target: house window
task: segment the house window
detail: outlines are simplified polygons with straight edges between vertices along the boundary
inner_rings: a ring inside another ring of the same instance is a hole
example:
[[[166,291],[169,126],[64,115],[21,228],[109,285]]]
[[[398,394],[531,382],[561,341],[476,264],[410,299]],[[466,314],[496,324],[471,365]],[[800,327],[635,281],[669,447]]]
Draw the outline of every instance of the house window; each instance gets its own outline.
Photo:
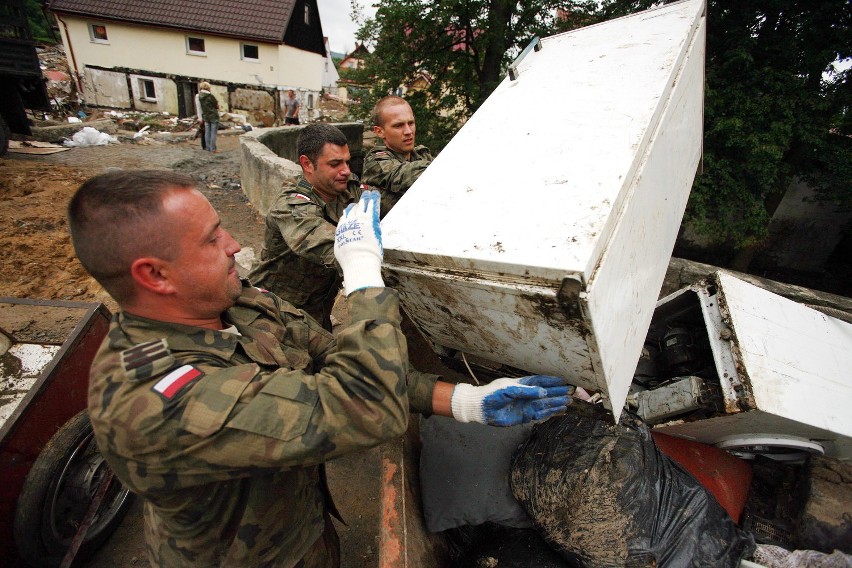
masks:
[[[89,24],[89,28],[90,38],[92,42],[101,43],[108,43],[108,37],[107,33],[106,26],[102,24]]]
[[[306,25],[310,25],[310,5],[306,4],[304,6],[304,22]]]
[[[156,102],[157,100],[155,85],[154,80],[141,78],[138,80],[139,90],[139,98],[143,101]]]
[[[254,61],[259,61],[259,48],[257,45],[249,44],[241,44],[241,56],[243,60]]]
[[[308,108],[313,108],[314,104],[314,96],[313,94],[309,94],[308,97]]]
[[[194,55],[206,55],[205,40],[202,38],[187,36],[186,38],[187,50],[188,53]]]

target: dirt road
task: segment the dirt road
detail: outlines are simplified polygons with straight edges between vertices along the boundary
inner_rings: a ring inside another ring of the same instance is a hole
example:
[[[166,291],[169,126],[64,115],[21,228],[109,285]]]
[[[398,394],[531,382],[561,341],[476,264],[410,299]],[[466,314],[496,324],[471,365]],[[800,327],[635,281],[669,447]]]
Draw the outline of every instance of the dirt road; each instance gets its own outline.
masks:
[[[169,168],[186,173],[206,183],[204,192],[222,217],[223,223],[242,245],[259,251],[262,240],[262,222],[239,188],[239,157],[237,135],[220,136],[221,154],[212,154],[201,150],[198,141],[185,140],[181,142],[146,145],[127,143],[73,149],[55,154],[37,156],[10,153],[0,161],[0,226],[0,294],[5,296],[84,301],[104,301],[111,308],[116,307],[97,283],[87,275],[74,257],[65,219],[67,204],[76,188],[86,179],[109,168]]]

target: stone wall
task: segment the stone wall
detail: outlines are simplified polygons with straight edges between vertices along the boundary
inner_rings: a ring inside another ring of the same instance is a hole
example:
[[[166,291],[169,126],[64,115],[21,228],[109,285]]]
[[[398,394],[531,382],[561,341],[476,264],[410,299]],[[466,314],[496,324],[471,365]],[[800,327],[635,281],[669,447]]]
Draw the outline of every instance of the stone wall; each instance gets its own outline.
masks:
[[[242,189],[249,200],[261,215],[265,217],[282,188],[295,185],[301,172],[296,151],[296,141],[299,133],[304,126],[289,126],[276,128],[263,128],[250,131],[240,137],[241,166],[240,171]],[[350,168],[359,176],[362,170],[364,154],[363,145],[364,124],[359,123],[341,123],[335,125],[346,135],[352,159]]]

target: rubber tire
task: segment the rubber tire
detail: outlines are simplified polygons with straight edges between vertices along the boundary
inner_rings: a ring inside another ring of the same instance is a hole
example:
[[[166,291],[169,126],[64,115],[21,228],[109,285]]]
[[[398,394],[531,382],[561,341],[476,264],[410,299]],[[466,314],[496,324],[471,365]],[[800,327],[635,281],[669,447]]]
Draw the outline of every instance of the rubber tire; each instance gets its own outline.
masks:
[[[88,415],[85,409],[65,423],[49,441],[32,466],[18,499],[14,524],[14,535],[20,557],[34,568],[59,566],[83,517],[108,466],[97,449]],[[120,524],[132,504],[132,496],[116,477],[115,477],[75,558],[84,559],[92,555]],[[71,481],[84,482],[82,489],[67,486]]]

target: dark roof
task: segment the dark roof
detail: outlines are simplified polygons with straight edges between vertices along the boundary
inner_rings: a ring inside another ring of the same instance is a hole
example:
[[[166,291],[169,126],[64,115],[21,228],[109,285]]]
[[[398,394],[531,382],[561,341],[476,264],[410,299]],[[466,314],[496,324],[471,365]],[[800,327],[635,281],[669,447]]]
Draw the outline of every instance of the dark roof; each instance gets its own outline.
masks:
[[[160,26],[277,43],[282,43],[296,0],[51,0],[48,8],[54,11],[97,18]]]

